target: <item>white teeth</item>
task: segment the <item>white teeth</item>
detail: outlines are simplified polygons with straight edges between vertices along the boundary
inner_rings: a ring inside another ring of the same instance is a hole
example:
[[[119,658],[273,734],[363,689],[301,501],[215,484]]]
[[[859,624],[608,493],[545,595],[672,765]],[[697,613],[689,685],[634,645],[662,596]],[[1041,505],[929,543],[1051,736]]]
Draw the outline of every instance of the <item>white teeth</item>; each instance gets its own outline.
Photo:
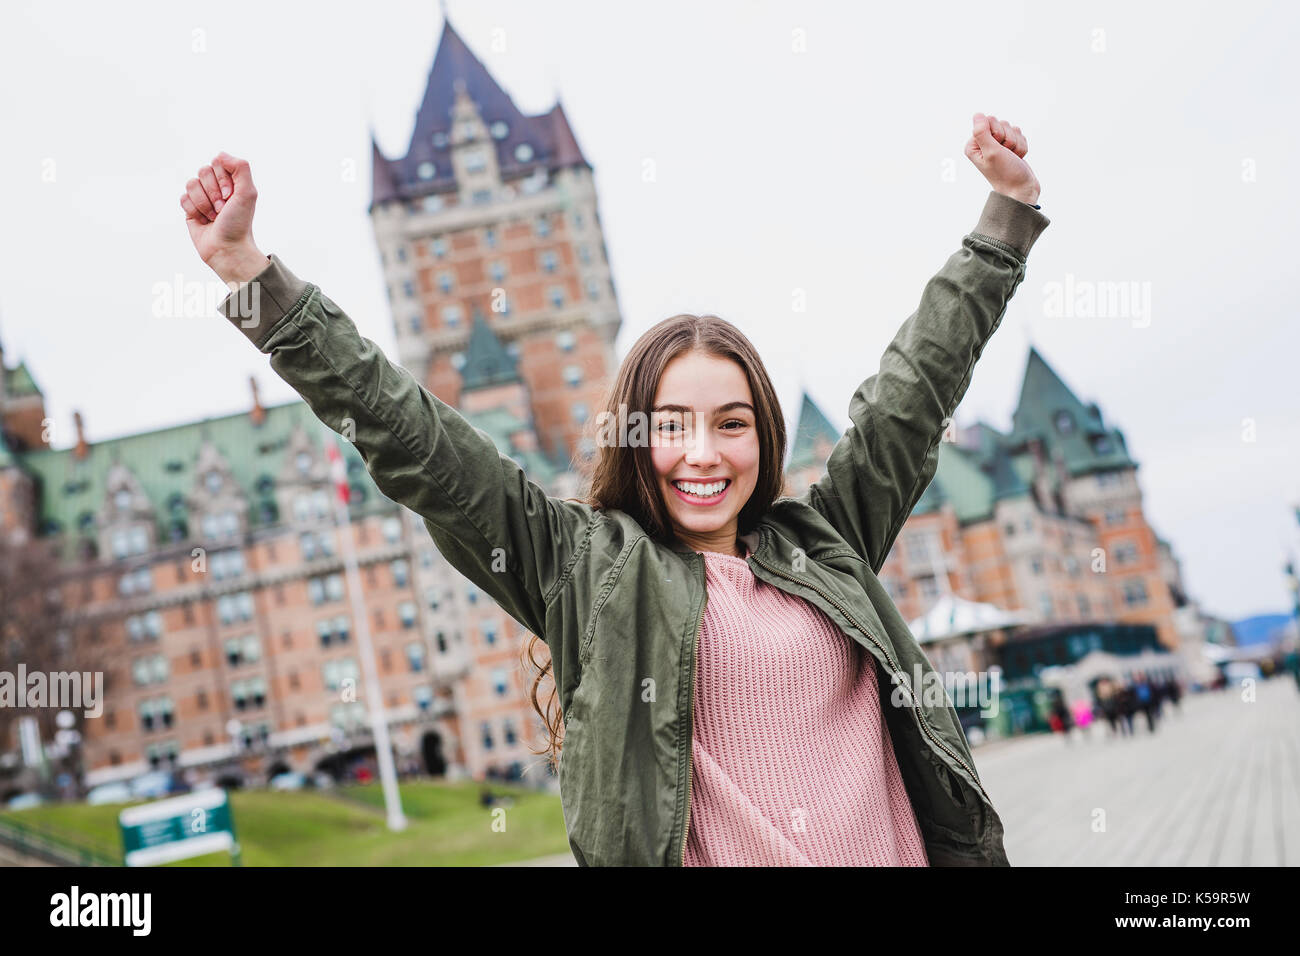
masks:
[[[727,481],[712,482],[714,483],[705,484],[678,482],[674,482],[674,486],[686,493],[701,497],[712,497],[726,487]]]

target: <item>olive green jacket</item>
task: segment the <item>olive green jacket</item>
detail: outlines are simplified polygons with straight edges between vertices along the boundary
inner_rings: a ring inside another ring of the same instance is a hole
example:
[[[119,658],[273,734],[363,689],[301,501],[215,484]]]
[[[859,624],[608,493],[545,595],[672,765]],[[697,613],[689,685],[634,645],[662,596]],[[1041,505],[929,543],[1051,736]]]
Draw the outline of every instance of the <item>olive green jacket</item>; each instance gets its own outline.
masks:
[[[389,359],[317,285],[300,280],[273,254],[266,268],[220,303],[223,314],[248,337],[326,425],[353,441],[380,491],[419,515],[446,560],[549,646],[566,727],[559,773],[563,811],[571,849],[580,865],[682,865],[689,822],[693,702],[697,641],[706,598],[704,558],[693,550],[656,544],[630,516],[549,496],[484,434]],[[863,381],[848,405],[852,424],[832,450],[824,476],[799,497],[781,497],[747,537],[750,567],[759,580],[814,603],[879,662],[881,706],[932,865],[1007,865],[1002,824],[980,780],[950,699],[911,692],[914,673],[932,674],[932,667],[876,575],[904,523],[936,471],[940,438],[969,384],[973,368],[1025,274],[1027,253],[1049,220],[1036,208],[992,191],[976,226],[922,291],[920,303],[885,351],[877,373]]]

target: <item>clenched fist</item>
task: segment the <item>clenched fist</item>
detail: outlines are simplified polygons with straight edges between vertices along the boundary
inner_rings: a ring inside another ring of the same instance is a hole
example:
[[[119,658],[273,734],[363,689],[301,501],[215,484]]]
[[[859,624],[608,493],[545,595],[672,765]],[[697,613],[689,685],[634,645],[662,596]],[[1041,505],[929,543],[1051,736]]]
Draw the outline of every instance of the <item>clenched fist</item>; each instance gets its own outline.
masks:
[[[252,236],[252,223],[257,196],[248,162],[221,151],[209,166],[200,167],[196,178],[187,181],[185,193],[180,199],[191,239],[202,260],[229,286],[250,280],[269,265],[269,259],[258,250]]]
[[[1028,152],[1027,140],[1019,128],[990,115],[975,113],[973,117],[973,134],[965,147],[965,154],[988,181],[995,191],[1031,205],[1038,203],[1040,186],[1033,172],[1023,158]]]

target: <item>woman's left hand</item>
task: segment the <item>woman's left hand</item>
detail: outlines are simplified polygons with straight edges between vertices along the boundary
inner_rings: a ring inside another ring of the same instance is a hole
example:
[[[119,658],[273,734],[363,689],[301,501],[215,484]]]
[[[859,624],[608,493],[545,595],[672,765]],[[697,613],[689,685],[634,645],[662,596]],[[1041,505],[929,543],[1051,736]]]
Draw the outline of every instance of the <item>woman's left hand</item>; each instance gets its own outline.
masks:
[[[995,191],[1031,205],[1036,204],[1040,193],[1040,186],[1033,172],[1023,158],[1028,152],[1027,140],[1019,128],[990,115],[975,113],[973,117],[973,135],[966,145],[965,154],[988,181]]]

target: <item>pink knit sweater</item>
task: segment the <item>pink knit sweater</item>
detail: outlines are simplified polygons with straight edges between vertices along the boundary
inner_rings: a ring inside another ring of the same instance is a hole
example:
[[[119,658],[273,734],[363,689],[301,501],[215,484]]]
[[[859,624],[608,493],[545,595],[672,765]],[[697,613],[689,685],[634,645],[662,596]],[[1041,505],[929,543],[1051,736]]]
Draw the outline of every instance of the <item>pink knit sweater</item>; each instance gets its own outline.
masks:
[[[708,596],[701,628],[695,690],[690,814],[685,866],[879,865],[928,866],[928,861],[881,712],[875,658],[846,636],[817,606],[756,579],[744,558],[702,551],[705,561]]]

